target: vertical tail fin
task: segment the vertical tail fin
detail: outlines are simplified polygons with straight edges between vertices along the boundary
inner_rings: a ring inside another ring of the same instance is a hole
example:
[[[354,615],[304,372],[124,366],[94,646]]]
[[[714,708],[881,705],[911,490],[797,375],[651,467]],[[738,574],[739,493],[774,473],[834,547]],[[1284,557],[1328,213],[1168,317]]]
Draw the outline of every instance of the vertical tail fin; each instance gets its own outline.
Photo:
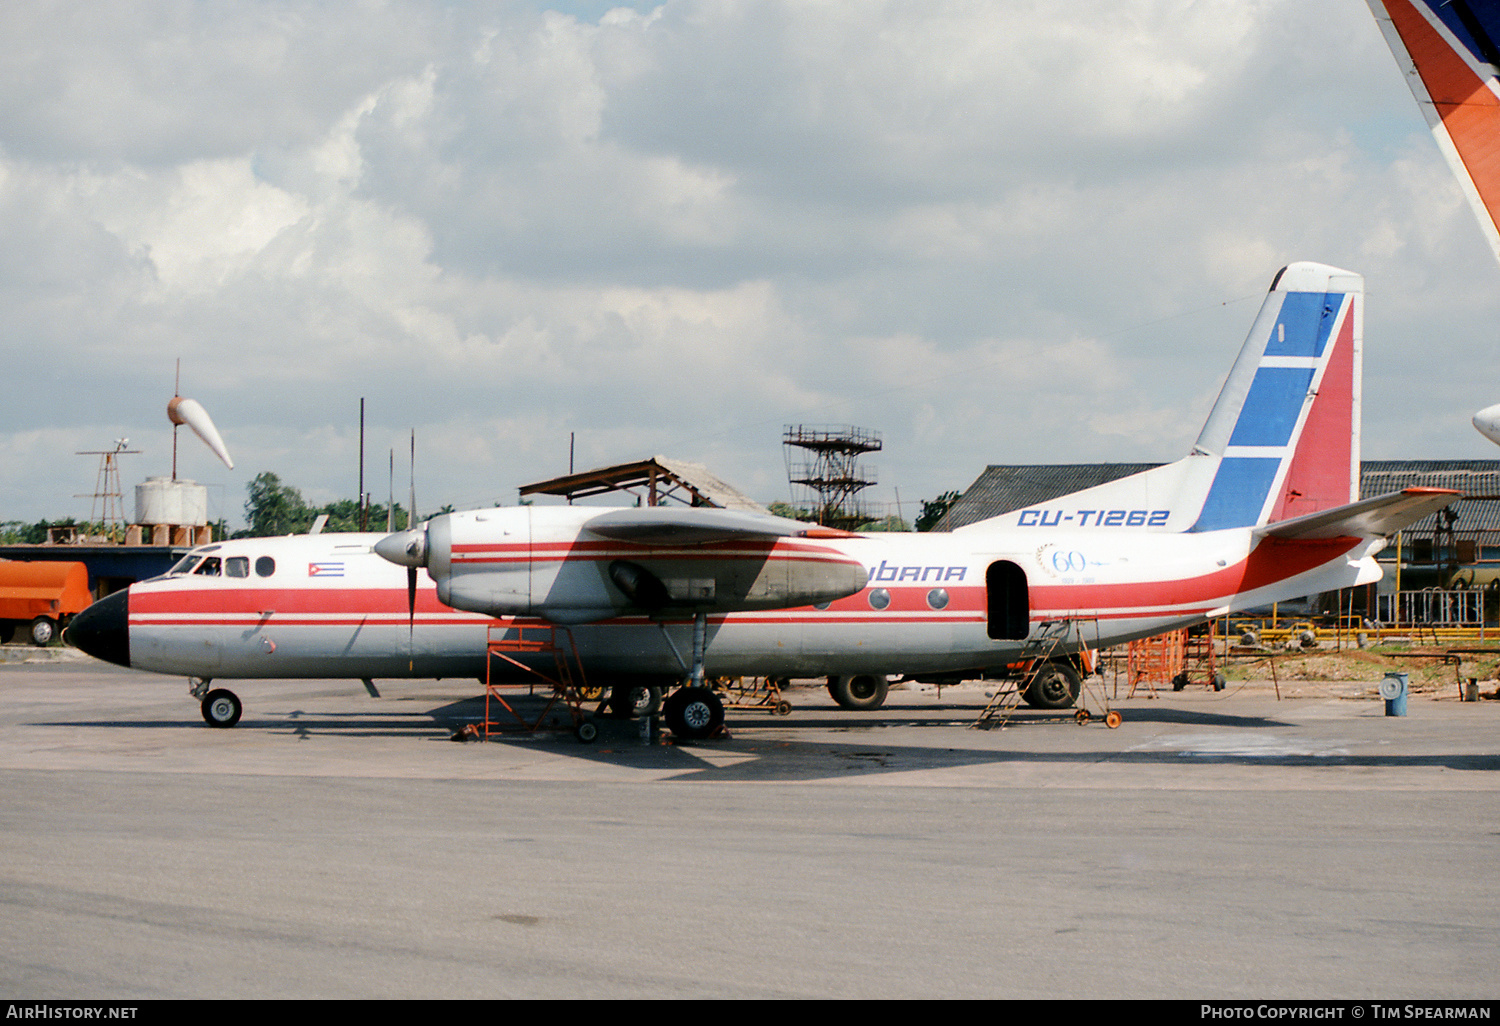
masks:
[[[1491,0],[1366,0],[1444,156],[1457,179],[1496,256],[1500,259],[1500,231],[1495,223],[1500,210],[1500,88],[1496,65],[1500,63],[1500,8]]]
[[[996,526],[1107,529],[1113,527],[1193,532],[1257,526],[1334,508],[1359,498],[1363,277],[1318,263],[1292,263],[1278,273],[1222,390],[1190,454],[1183,460],[968,526],[965,530]]]
[[[1355,501],[1359,492],[1360,385],[1362,362],[1363,279],[1358,275],[1319,264],[1297,263],[1280,272],[1193,451],[1220,455],[1215,477],[1191,531],[1258,525],[1313,513]]]

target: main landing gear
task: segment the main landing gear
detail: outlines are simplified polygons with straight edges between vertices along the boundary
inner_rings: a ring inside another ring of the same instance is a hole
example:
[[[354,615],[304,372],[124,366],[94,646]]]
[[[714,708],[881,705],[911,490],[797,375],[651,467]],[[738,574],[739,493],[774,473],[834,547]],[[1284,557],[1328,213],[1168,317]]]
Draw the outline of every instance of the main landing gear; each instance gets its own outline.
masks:
[[[238,697],[231,691],[221,688],[209,690],[211,680],[207,678],[191,678],[189,684],[189,693],[195,698],[200,699],[200,707],[205,722],[212,727],[221,728],[230,728],[238,723],[242,714],[242,705]]]
[[[620,684],[612,688],[609,700],[610,710],[618,717],[624,719],[642,718],[656,714],[660,710],[662,702],[662,689],[654,685],[630,684]]]
[[[724,720],[724,705],[718,695],[705,683],[704,660],[706,645],[706,613],[699,612],[694,615],[692,666],[688,684],[671,694],[663,704],[662,711],[668,727],[674,735],[687,740],[699,740],[714,736],[721,730]]]
[[[679,689],[667,698],[662,709],[667,725],[674,735],[689,740],[700,740],[714,736],[723,726],[725,712],[722,700],[709,686],[691,685]]]
[[[828,677],[827,688],[830,695],[840,707],[852,710],[871,710],[880,708],[886,699],[888,692],[888,682],[884,676],[864,674],[866,675],[836,676]]]

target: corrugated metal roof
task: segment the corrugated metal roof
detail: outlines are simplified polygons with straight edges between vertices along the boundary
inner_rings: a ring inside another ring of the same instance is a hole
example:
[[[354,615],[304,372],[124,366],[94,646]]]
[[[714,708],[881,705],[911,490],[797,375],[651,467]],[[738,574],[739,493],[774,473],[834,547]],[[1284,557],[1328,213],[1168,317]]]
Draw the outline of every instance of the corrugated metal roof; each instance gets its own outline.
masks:
[[[990,465],[949,510],[934,529],[940,531],[949,531],[984,519],[1045,502],[1054,498],[1156,467],[1161,464],[1133,464],[1099,463],[1095,464],[1034,465]]]
[[[939,523],[935,530],[951,530],[994,516],[1043,503],[1061,496],[1162,465],[1158,464],[1071,464],[1067,465],[989,465]],[[1453,528],[1458,533],[1500,529],[1500,460],[1365,460],[1361,466],[1361,497],[1369,497],[1409,487],[1451,488],[1470,496],[1495,497],[1489,500],[1473,499],[1456,501],[1451,508],[1459,517]],[[1410,534],[1430,534],[1438,528],[1438,513],[1407,529]]]
[[[702,464],[658,455],[650,459],[595,469],[522,486],[519,491],[521,498],[533,494],[547,494],[563,496],[573,499],[618,491],[636,495],[635,489],[653,489],[657,501],[673,500],[691,504],[765,513],[765,508],[711,472]]]
[[[1367,460],[1362,462],[1361,496],[1368,497],[1408,487],[1432,487],[1449,488],[1462,492],[1467,496],[1487,496],[1500,498],[1500,460]],[[1456,534],[1500,529],[1500,501],[1477,499],[1454,502],[1450,509],[1459,516],[1452,528]],[[1405,534],[1432,534],[1438,527],[1441,511],[1407,528]]]

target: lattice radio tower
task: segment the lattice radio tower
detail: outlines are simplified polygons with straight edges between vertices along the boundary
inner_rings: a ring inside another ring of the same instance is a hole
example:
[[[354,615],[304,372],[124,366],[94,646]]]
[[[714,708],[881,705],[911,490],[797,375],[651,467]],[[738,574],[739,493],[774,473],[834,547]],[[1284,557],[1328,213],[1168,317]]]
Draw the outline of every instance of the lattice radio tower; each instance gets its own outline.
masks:
[[[794,486],[794,505],[806,505],[820,525],[853,530],[869,518],[860,498],[860,492],[876,483],[875,467],[859,462],[862,456],[883,449],[879,432],[853,426],[789,425],[784,434],[784,448],[790,485]],[[796,495],[796,485],[804,489],[801,498]]]
[[[74,497],[91,497],[90,523],[101,525],[104,533],[112,537],[122,532],[125,524],[124,504],[119,472],[118,457],[127,454],[139,454],[141,450],[127,450],[128,438],[116,439],[114,449],[105,451],[77,451],[78,455],[96,455],[100,457],[95,492],[90,495],[78,495]]]

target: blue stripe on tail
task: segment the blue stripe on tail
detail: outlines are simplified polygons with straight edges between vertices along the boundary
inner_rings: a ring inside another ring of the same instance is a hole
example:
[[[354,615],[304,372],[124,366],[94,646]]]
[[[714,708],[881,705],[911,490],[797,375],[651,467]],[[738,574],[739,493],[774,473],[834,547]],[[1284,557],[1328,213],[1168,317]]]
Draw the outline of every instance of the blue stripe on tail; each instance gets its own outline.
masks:
[[[1263,350],[1199,516],[1190,531],[1197,532],[1255,526],[1266,512],[1267,500],[1284,467],[1296,453],[1298,428],[1318,370],[1329,351],[1329,344],[1346,296],[1340,293],[1287,292]]]
[[[1292,292],[1285,295],[1276,331],[1272,333],[1264,352],[1264,356],[1290,356],[1321,357],[1330,338],[1343,298],[1342,294],[1331,294]]]
[[[1257,371],[1229,442],[1229,446],[1286,446],[1297,424],[1313,374],[1313,368],[1260,367]]]
[[[1207,531],[1246,526],[1256,523],[1280,468],[1281,460],[1273,457],[1265,458],[1241,457],[1222,459],[1212,489],[1192,531]]]

